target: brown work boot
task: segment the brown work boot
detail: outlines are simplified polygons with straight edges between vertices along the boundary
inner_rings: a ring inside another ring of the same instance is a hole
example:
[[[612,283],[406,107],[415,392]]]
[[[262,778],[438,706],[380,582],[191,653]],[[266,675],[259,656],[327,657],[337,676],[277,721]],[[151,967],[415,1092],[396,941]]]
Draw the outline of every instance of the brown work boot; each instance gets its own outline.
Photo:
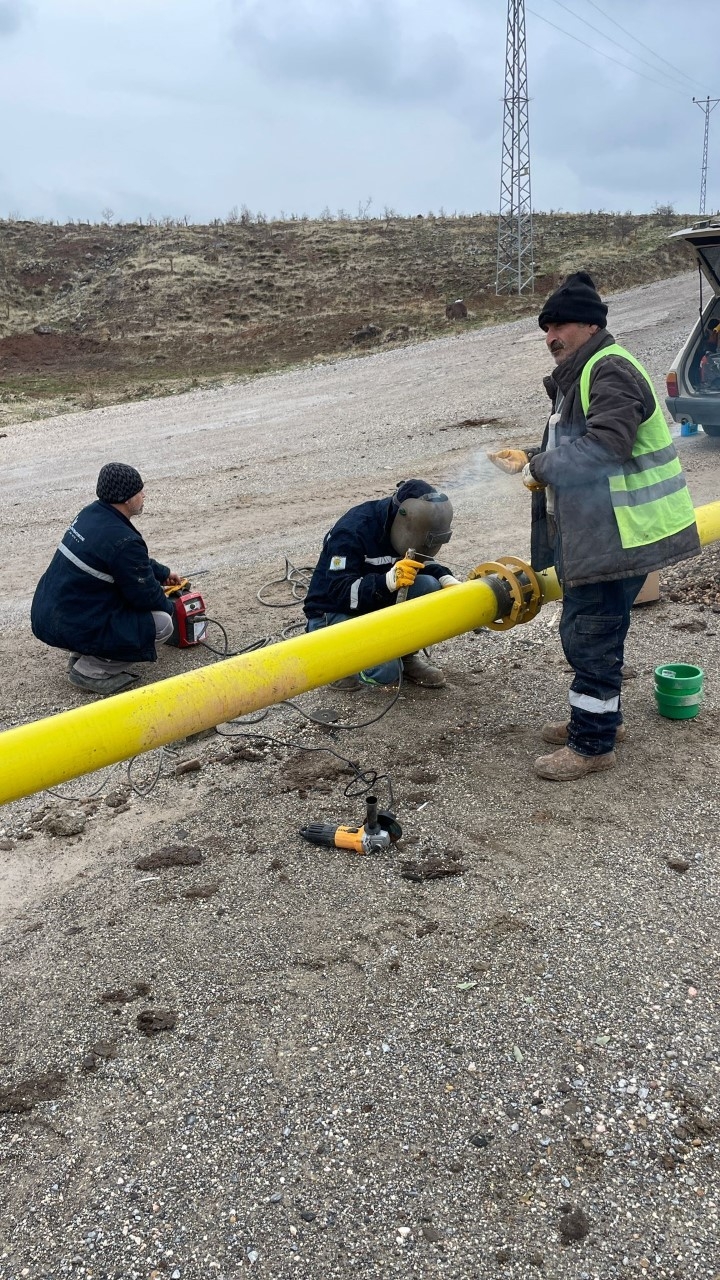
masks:
[[[535,773],[543,779],[557,781],[571,781],[580,779],[591,773],[611,769],[616,765],[616,756],[614,751],[594,756],[587,756],[578,753],[566,746],[551,754],[537,758],[534,764]]]
[[[441,669],[431,663],[423,654],[417,652],[404,656],[402,660],[404,678],[413,683],[427,688],[440,688],[446,685],[446,679]]]
[[[541,736],[543,741],[552,745],[563,746],[567,744],[569,724],[566,721],[561,723],[546,723],[541,730]],[[625,742],[627,735],[626,726],[621,723],[616,732],[615,744],[621,744]]]

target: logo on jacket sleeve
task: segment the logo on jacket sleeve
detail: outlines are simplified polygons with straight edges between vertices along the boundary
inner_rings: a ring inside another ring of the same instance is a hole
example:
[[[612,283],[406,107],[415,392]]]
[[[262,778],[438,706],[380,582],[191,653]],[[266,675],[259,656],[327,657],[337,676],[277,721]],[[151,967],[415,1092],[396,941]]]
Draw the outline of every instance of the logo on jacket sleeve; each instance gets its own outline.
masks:
[[[346,569],[346,557],[336,555],[331,557],[330,563],[329,567],[331,571],[338,571]]]

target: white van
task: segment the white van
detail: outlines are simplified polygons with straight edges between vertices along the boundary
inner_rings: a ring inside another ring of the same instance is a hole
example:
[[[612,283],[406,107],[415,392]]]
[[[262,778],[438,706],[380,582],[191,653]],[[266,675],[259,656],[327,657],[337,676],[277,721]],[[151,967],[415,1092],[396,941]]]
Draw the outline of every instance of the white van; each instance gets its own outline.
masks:
[[[689,427],[701,425],[706,434],[720,438],[720,217],[715,216],[674,233],[670,238],[681,238],[687,243],[700,268],[700,313],[697,321],[666,377],[666,403],[674,421]],[[703,277],[710,285],[706,302],[703,296]]]

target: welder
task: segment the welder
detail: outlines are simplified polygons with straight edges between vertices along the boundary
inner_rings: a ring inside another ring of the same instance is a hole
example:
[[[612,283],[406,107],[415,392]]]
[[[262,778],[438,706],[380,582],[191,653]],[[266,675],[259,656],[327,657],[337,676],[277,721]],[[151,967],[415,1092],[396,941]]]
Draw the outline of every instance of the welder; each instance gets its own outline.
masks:
[[[457,584],[458,580],[449,569],[436,562],[435,556],[451,537],[453,509],[449,498],[422,479],[409,479],[399,484],[392,496],[354,506],[328,532],[304,602],[308,632],[398,604],[399,600],[412,599]],[[415,652],[368,669],[337,683],[335,687],[352,690],[368,686],[396,685],[402,675],[408,681],[429,688],[441,688],[446,682],[443,672],[423,654]]]
[[[142,513],[144,502],[144,483],[137,469],[125,463],[108,463],[101,468],[96,487],[97,500],[82,509],[64,534],[50,564],[36,587],[30,617],[34,636],[50,646],[72,651],[67,674],[72,685],[98,695],[116,694],[132,685],[139,677],[125,668],[131,663],[156,661],[156,644],[165,642],[172,636],[174,608],[163,591],[163,586],[180,585],[181,577],[150,557],[146,544],[131,520]]]

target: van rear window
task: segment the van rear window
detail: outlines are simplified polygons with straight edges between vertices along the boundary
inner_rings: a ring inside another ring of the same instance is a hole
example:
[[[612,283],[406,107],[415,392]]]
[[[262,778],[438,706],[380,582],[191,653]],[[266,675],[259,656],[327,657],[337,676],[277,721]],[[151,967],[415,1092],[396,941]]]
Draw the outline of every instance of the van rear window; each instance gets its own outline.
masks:
[[[720,237],[716,240],[706,240],[704,239],[700,242],[695,242],[695,248],[700,257],[704,262],[716,279],[720,286]]]

